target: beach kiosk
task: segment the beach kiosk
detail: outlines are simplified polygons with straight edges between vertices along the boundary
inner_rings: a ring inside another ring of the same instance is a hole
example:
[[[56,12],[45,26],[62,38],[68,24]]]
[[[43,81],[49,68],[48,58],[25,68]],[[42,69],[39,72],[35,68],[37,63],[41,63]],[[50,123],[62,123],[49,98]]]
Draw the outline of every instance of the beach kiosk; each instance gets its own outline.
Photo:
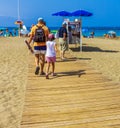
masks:
[[[80,45],[80,51],[82,51],[82,35],[81,22],[80,20],[71,21],[67,20],[69,21],[66,21],[67,25],[68,37],[68,44],[73,43],[79,43]]]

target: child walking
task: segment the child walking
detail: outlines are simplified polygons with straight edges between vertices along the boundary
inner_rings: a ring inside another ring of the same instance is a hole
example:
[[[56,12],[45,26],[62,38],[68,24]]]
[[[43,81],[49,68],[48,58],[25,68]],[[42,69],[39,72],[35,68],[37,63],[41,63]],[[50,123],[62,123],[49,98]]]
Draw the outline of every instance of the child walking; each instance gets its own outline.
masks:
[[[49,79],[49,75],[50,73],[49,74],[50,65],[52,65],[52,76],[55,76],[54,70],[55,70],[56,54],[57,49],[57,45],[55,41],[53,40],[55,39],[54,34],[49,34],[48,37],[48,41],[46,43],[47,48],[46,53],[46,60],[47,64],[46,71],[46,79]]]

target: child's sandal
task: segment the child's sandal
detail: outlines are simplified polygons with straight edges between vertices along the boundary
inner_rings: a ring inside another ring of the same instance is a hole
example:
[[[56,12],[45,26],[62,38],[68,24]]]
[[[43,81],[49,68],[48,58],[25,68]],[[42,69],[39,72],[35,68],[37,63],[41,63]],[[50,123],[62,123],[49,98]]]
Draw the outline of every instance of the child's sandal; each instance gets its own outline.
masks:
[[[46,79],[49,79],[49,77],[50,76],[46,75]]]

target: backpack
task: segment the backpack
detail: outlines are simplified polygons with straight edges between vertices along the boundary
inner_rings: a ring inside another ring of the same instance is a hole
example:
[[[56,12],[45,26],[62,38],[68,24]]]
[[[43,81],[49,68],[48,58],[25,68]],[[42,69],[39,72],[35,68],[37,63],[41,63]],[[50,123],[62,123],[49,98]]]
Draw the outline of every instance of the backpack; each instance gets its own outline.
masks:
[[[34,42],[39,42],[37,43],[41,42],[45,42],[46,41],[45,37],[45,33],[43,28],[42,27],[44,26],[37,26],[36,24],[37,28],[35,32],[34,39],[33,38]]]

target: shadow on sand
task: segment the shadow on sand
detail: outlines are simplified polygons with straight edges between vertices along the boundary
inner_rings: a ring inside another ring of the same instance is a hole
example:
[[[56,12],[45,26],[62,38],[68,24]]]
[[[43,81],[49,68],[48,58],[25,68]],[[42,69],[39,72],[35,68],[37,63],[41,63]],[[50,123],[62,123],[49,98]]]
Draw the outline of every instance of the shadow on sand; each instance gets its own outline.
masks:
[[[70,58],[66,58],[65,60],[60,60],[58,57],[56,61],[57,62],[69,62],[81,60],[91,60],[91,58],[83,58],[74,57]]]
[[[77,70],[79,71],[74,71],[62,72],[58,72],[55,74],[57,75],[52,78],[49,79],[59,78],[58,77],[70,76],[74,76],[81,77],[81,75],[85,75],[85,73],[86,75],[85,70]]]
[[[113,53],[118,52],[120,51],[108,50],[103,50],[97,47],[87,46],[82,46],[82,51],[87,52],[112,52],[110,53],[115,52]],[[75,47],[77,48],[69,48],[74,52],[80,52],[80,47]]]
[[[67,58],[63,60],[62,60],[58,57],[57,56],[57,61],[55,62],[66,62],[75,61],[79,58],[75,57]]]

